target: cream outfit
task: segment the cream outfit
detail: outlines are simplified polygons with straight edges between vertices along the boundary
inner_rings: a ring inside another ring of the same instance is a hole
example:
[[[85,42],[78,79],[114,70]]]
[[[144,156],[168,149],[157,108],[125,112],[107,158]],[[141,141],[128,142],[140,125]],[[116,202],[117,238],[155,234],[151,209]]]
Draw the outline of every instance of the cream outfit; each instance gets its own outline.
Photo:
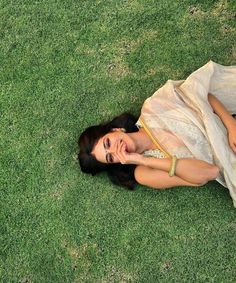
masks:
[[[236,66],[222,66],[211,61],[193,73],[184,81],[176,81],[168,80],[164,86],[159,89],[150,97],[145,101],[142,107],[141,114],[137,122],[137,126],[141,127],[145,126],[150,132],[151,136],[157,140],[160,147],[154,150],[149,150],[144,153],[147,156],[154,156],[160,158],[175,155],[179,158],[196,158],[217,165],[220,169],[220,173],[216,180],[224,186],[228,188],[236,208],[236,156],[228,144],[227,131],[220,118],[214,113],[212,108],[208,101],[208,93],[211,93],[220,100],[231,114],[236,114]]]

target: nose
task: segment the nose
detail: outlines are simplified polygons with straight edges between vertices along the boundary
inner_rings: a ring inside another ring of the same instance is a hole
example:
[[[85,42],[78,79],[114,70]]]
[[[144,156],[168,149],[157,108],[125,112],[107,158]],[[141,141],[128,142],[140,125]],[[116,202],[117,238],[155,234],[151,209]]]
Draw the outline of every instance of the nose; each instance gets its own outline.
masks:
[[[106,150],[108,154],[109,153],[114,153],[115,152],[112,146],[111,148],[110,148]]]
[[[118,141],[116,142],[111,144],[111,146],[106,150],[108,154],[109,153],[115,153],[116,151],[116,149]]]

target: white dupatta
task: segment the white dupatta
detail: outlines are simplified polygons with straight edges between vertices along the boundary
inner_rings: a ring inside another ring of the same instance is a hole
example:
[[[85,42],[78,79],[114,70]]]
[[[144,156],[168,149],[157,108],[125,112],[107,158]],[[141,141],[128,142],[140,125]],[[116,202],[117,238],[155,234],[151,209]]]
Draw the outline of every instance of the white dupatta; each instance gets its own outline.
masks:
[[[216,164],[220,169],[220,173],[216,180],[229,189],[230,194],[236,208],[236,156],[228,144],[227,131],[219,117],[214,113],[212,108],[208,101],[208,93],[215,95],[226,107],[231,114],[236,114],[236,66],[225,67],[211,61],[193,73],[184,81],[176,81],[168,80],[166,84],[158,90],[144,102],[139,120],[137,124],[145,123],[152,136],[157,139],[161,148],[171,155],[175,154],[184,149],[186,153],[186,158],[190,153],[194,158]]]

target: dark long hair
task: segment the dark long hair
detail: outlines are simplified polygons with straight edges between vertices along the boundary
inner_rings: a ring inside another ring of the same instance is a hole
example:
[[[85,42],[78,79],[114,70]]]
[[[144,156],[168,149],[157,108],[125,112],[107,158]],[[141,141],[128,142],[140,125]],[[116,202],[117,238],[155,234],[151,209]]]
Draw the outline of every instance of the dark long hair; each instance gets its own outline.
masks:
[[[78,158],[82,172],[92,174],[93,176],[98,173],[106,170],[111,181],[115,184],[120,185],[132,190],[135,187],[136,183],[134,176],[134,172],[136,165],[123,165],[119,163],[111,164],[107,164],[99,162],[91,153],[94,146],[101,137],[108,133],[112,131],[113,128],[124,128],[127,133],[135,132],[139,131],[135,124],[138,119],[130,113],[124,113],[116,117],[110,122],[90,127],[85,130],[81,135],[79,139],[79,149]]]

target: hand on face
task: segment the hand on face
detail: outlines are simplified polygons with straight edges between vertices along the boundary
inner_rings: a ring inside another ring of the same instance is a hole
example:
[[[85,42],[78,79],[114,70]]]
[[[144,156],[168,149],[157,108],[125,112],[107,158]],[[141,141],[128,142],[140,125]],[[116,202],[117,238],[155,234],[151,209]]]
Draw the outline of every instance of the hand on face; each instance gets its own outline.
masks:
[[[97,143],[94,147],[92,153],[99,162],[106,163],[112,163],[133,164],[140,164],[142,157],[143,156],[135,152],[136,148],[134,142],[130,136],[122,131],[118,129],[114,129],[113,131],[100,138]]]
[[[117,141],[116,148],[114,154],[121,164],[137,164],[135,165],[141,164],[141,161],[143,157],[141,154],[137,153],[130,153],[126,151],[126,146],[122,139],[118,143]]]

